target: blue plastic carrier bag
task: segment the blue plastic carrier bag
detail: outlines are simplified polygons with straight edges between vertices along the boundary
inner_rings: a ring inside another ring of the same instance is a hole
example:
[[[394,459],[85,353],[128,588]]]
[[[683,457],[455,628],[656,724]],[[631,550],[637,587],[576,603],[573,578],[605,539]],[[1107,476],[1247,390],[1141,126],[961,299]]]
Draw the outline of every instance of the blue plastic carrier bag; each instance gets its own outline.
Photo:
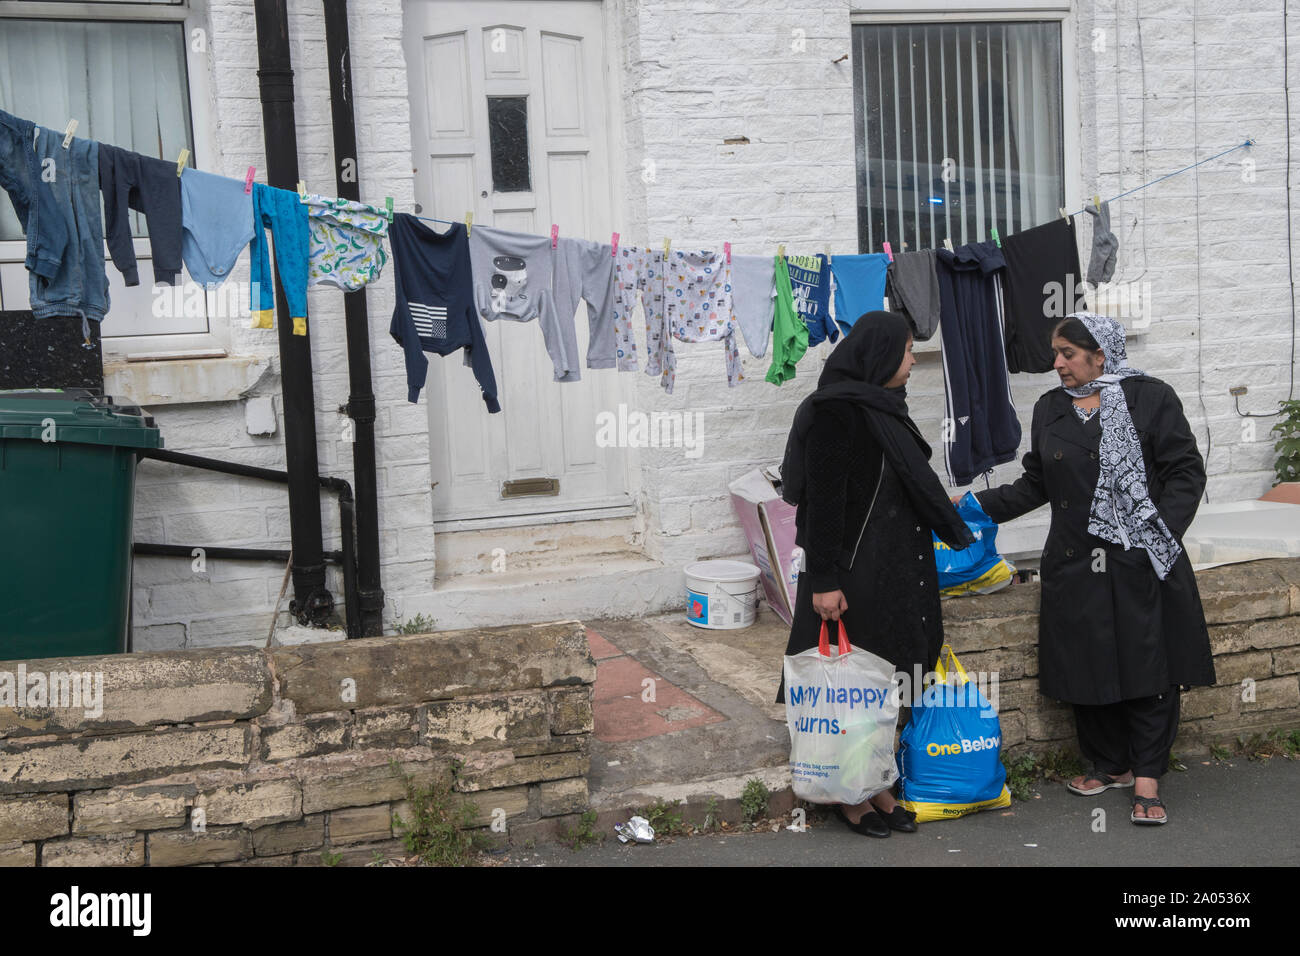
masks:
[[[996,547],[997,526],[985,512],[974,495],[968,491],[956,505],[957,511],[977,539],[963,550],[955,550],[934,535],[933,542],[940,591],[942,596],[949,597],[975,593],[982,594],[994,592],[1008,585],[1011,581],[1014,568],[1000,556]]]
[[[902,806],[916,814],[919,823],[958,817],[979,810],[1010,806],[1010,795],[1005,785],[1005,770],[1000,760],[1001,734],[999,717],[975,682],[969,679],[949,645],[944,645],[936,670],[938,682],[924,691],[920,706],[913,707],[909,723],[901,734],[898,757]],[[944,668],[945,652],[953,673]]]

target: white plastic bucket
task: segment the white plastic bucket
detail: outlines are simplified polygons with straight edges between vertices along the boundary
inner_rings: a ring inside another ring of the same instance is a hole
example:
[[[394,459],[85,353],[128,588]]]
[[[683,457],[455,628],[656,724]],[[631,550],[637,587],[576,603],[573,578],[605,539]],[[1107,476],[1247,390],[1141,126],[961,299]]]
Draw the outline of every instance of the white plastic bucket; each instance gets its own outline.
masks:
[[[710,629],[736,629],[749,626],[754,621],[758,604],[760,568],[747,562],[724,560],[711,560],[689,564],[685,569],[687,592],[687,621],[693,625]]]

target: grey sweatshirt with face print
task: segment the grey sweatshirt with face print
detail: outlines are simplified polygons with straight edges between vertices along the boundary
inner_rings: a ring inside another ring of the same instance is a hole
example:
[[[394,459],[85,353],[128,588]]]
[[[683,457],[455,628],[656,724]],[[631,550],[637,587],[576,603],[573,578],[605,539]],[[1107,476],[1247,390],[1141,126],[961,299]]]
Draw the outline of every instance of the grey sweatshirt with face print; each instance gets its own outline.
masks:
[[[476,225],[472,228],[469,240],[475,304],[480,315],[487,321],[502,319],[517,322],[526,322],[536,318],[540,324],[545,346],[554,366],[555,381],[570,382],[580,380],[580,366],[573,313],[563,317],[558,313],[552,287],[556,256],[549,237],[531,235]]]

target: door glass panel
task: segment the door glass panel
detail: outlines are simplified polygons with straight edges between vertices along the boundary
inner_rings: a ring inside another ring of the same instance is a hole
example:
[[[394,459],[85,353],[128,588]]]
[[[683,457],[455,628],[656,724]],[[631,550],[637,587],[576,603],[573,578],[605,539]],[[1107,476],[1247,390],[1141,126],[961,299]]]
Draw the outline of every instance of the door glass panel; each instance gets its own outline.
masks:
[[[527,127],[527,97],[488,97],[488,117],[493,187],[495,192],[514,192],[529,191],[531,187]]]

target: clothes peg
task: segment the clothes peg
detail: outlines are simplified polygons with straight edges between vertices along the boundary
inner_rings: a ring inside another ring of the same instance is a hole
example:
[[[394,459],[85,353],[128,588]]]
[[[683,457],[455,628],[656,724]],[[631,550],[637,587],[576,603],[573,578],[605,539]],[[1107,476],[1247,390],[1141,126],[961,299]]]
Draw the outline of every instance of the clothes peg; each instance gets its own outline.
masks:
[[[611,241],[612,249],[612,257],[616,257],[617,253],[620,236],[618,232],[613,232]]]
[[[724,249],[725,259],[727,264],[731,264],[731,242],[724,242]]]
[[[65,135],[62,144],[62,148],[68,149],[74,134],[78,126],[78,119],[72,118],[65,129]]]
[[[893,263],[894,259],[890,243],[886,241],[882,243],[882,247],[885,254],[887,255],[889,262]]]
[[[297,190],[301,201],[306,201],[306,193],[305,180],[299,180],[297,186]]]
[[[394,202],[392,196],[385,197],[385,210],[387,218],[391,224],[393,220],[394,214]]]
[[[245,181],[245,186],[244,190],[245,194],[251,194],[253,182],[255,174],[255,166],[249,166],[247,170]]]
[[[906,240],[903,240],[900,245],[901,245],[901,251],[906,251],[908,247],[908,244]]]
[[[1099,194],[1095,194],[1093,198],[1094,205],[1100,213],[1101,207],[1101,202]]]
[[[465,222],[467,237],[471,234],[472,229],[473,215],[472,211],[467,211],[465,217]]]
[[[551,229],[551,238],[552,250],[557,247],[559,232],[559,228],[557,224],[552,224]]]
[[[189,156],[189,150],[186,148],[182,148],[178,156],[177,163],[177,176],[180,178],[185,167]]]
[[[1065,208],[1063,207],[1058,207],[1058,210],[1062,218],[1068,220],[1069,217]]]
[[[1001,248],[1001,244],[999,235],[996,227],[991,227],[991,236],[998,248]]]
[[[785,258],[785,244],[779,244],[777,254],[778,258]]]
[[[952,252],[953,248],[950,237],[945,237],[943,241],[943,245],[946,251]]]

